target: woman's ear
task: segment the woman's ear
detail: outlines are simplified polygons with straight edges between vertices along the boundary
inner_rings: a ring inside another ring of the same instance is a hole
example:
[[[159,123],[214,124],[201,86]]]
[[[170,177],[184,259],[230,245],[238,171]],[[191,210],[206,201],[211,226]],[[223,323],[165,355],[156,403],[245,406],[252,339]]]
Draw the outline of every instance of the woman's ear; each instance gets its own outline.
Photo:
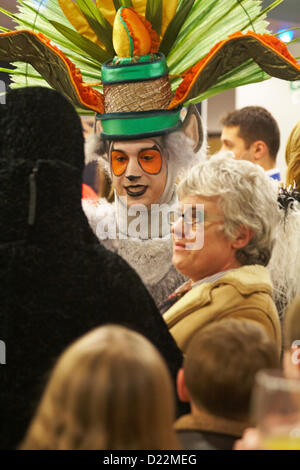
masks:
[[[194,144],[193,149],[195,153],[201,148],[203,141],[204,137],[203,133],[203,129],[200,115],[195,105],[189,105],[186,115],[183,122],[182,131],[188,138],[192,140]]]
[[[253,238],[254,234],[253,230],[251,228],[244,225],[241,225],[238,229],[235,237],[233,241],[232,242],[232,247],[238,250],[243,248],[248,245],[248,244],[252,238]]]

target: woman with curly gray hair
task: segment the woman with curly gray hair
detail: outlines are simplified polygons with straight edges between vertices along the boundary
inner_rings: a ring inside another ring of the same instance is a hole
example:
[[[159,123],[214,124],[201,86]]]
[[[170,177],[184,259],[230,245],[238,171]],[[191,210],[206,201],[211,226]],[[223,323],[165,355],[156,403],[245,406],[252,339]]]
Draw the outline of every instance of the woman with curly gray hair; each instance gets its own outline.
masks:
[[[180,184],[178,190],[180,209],[173,218],[171,231],[173,239],[173,264],[184,275],[191,279],[175,292],[169,301],[176,301],[165,314],[164,318],[180,348],[185,351],[192,336],[201,328],[212,322],[235,318],[247,319],[261,324],[280,349],[281,345],[281,335],[278,314],[272,299],[272,286],[266,266],[270,258],[276,234],[276,228],[280,217],[277,201],[277,189],[261,168],[247,161],[237,161],[232,158],[230,153],[222,153],[194,167]]]

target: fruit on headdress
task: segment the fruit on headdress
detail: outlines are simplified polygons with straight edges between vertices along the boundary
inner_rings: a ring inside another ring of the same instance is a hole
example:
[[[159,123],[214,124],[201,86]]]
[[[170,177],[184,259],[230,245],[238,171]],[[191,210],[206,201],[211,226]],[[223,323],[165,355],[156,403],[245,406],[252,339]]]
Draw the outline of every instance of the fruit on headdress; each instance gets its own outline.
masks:
[[[158,51],[159,43],[159,38],[156,32],[152,28],[151,24],[142,16],[140,15],[131,8],[121,7],[116,14],[113,27],[113,43],[115,52],[118,57],[124,57],[145,56]]]

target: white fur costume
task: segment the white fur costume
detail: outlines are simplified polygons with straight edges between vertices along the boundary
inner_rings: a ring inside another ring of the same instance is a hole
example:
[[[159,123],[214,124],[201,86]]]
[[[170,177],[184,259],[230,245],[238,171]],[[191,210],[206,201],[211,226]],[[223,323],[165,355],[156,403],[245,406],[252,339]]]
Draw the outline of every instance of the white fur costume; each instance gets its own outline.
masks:
[[[284,313],[285,308],[293,301],[295,297],[300,295],[300,196],[299,192],[298,200],[295,198],[296,194],[290,193],[283,191],[283,196],[278,198],[282,206],[281,217],[278,233],[270,261],[268,267],[271,277],[274,289],[273,294],[273,298],[278,308],[281,319]]]

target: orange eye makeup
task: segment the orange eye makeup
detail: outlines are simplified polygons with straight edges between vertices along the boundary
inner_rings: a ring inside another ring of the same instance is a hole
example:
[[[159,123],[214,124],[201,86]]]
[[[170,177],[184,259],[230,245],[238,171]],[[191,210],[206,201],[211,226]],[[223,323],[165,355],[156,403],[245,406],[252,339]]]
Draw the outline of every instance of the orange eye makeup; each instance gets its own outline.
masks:
[[[117,176],[121,176],[126,170],[129,160],[128,156],[122,152],[116,150],[116,151],[113,150],[111,155],[112,161],[112,169],[113,173]]]
[[[152,174],[157,174],[161,171],[162,165],[162,156],[159,150],[153,148],[151,149],[147,149],[140,151],[138,157],[138,161],[143,170],[147,173]]]
[[[138,153],[137,158],[139,164],[142,169],[147,173],[153,175],[159,174],[161,170],[162,166],[162,157],[161,153],[159,149],[155,147],[147,149],[143,149]],[[120,150],[112,150],[111,155],[111,162],[112,170],[115,176],[120,176],[124,174],[127,168],[129,160],[129,156],[124,152]]]

